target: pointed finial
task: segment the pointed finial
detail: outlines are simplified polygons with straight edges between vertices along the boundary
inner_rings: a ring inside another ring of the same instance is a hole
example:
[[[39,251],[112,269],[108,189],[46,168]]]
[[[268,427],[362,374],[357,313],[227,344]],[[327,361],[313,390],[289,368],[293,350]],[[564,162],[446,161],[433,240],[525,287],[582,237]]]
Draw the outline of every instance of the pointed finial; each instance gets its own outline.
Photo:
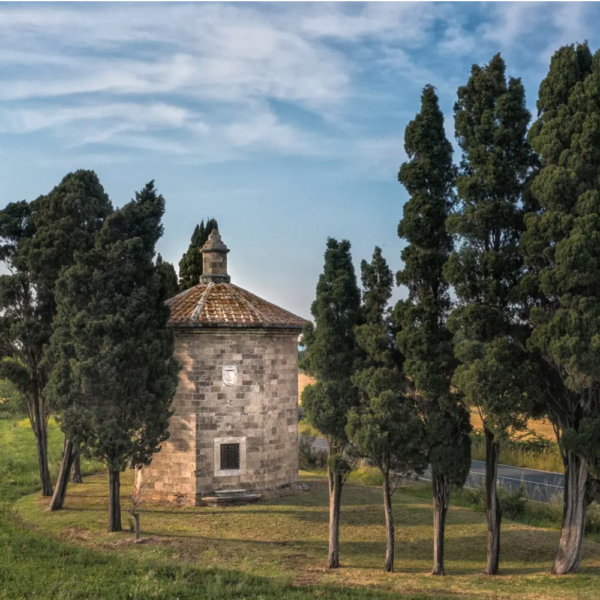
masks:
[[[229,283],[231,279],[227,272],[227,254],[229,250],[222,240],[218,230],[214,227],[208,238],[201,250],[203,257],[203,273],[201,277],[201,281],[206,282],[211,281],[217,283]]]

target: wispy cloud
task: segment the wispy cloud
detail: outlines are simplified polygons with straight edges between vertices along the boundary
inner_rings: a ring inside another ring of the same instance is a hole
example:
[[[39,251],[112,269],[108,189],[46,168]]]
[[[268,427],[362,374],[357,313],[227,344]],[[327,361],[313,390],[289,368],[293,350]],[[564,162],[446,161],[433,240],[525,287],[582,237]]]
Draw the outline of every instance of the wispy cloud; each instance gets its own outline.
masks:
[[[4,4],[0,8],[0,134],[29,135],[45,131],[65,146],[129,148],[206,161],[239,159],[249,155],[271,153],[304,156],[360,156],[372,151],[375,166],[385,150],[388,133],[365,122],[369,108],[385,102],[413,109],[423,84],[433,82],[449,104],[470,60],[501,51],[531,73],[558,43],[581,41],[593,25],[588,5],[502,3],[493,5],[464,5],[417,3],[322,4],[121,4]],[[361,151],[349,151],[348,144]]]

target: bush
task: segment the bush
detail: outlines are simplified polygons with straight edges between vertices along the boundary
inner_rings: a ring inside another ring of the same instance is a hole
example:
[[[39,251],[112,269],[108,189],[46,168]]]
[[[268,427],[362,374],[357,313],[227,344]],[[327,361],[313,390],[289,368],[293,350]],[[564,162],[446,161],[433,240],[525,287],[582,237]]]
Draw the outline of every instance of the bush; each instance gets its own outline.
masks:
[[[523,483],[517,490],[511,490],[498,486],[498,497],[503,515],[507,518],[513,520],[521,518],[525,512],[527,504],[527,499]]]
[[[304,471],[325,470],[327,467],[328,453],[324,450],[319,449],[312,446],[316,437],[305,433],[301,433],[299,437],[299,468]]]
[[[525,513],[528,503],[523,484],[517,490],[506,488],[500,485],[497,488],[498,497],[503,515],[507,518],[513,520],[522,518]],[[452,495],[457,504],[476,510],[484,512],[486,509],[486,493],[485,486],[481,485],[476,488],[468,488],[454,489]]]
[[[12,383],[6,380],[0,380],[0,419],[9,419],[26,415],[26,408],[18,392]]]
[[[362,485],[369,487],[381,487],[383,484],[383,476],[381,472],[378,468],[368,465],[366,461],[362,460],[358,466],[350,473],[348,481],[353,484]]]

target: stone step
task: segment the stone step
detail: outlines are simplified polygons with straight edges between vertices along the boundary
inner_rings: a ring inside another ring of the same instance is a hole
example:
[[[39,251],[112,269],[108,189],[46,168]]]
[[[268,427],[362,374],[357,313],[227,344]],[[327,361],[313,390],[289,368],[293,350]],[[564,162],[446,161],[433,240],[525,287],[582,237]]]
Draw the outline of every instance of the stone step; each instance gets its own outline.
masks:
[[[214,492],[214,495],[202,497],[202,501],[211,507],[222,506],[230,506],[246,504],[258,501],[262,496],[261,494],[250,492],[246,490],[220,490]]]
[[[218,496],[232,496],[243,495],[249,493],[248,490],[244,489],[226,489],[224,490],[215,490],[213,493]]]

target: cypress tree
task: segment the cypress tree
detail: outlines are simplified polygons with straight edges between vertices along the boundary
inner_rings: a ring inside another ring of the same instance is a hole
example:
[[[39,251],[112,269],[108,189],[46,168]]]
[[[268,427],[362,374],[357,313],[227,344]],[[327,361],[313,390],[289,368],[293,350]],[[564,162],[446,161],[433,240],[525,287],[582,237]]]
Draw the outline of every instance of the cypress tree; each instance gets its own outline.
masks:
[[[164,261],[159,253],[156,259],[156,266],[158,271],[165,280],[165,284],[167,292],[167,298],[170,298],[174,296],[178,293],[178,281],[177,274],[174,267],[171,263]]]
[[[112,211],[112,205],[94,171],[80,170],[67,176],[48,195],[38,198],[32,205],[32,217],[35,223],[36,233],[31,242],[28,260],[38,293],[38,300],[46,338],[44,346],[48,347],[52,326],[52,322],[57,312],[55,294],[56,283],[62,271],[74,263],[76,253],[88,251],[94,244],[96,233],[102,226],[105,219]],[[51,511],[62,508],[67,490],[71,468],[78,451],[71,441],[65,438],[61,466],[50,506]],[[42,365],[46,373],[52,368],[46,353]],[[60,422],[60,413],[56,417]]]
[[[155,246],[163,231],[161,221],[164,211],[164,200],[151,182],[130,202],[107,218],[90,252],[78,254],[75,265],[63,273],[57,284],[57,312],[50,350],[54,360],[47,393],[61,409],[63,427],[72,443],[84,445],[88,453],[107,464],[109,475],[109,531],[121,531],[120,493],[120,472],[130,464],[140,466],[149,464],[160,443],[168,437],[169,408],[178,380],[178,365],[173,356],[173,333],[167,326],[169,312],[165,282],[154,263]]]
[[[73,263],[75,252],[88,250],[94,243],[94,235],[113,208],[94,171],[80,170],[69,174],[48,194],[30,203],[23,201],[8,204],[0,213],[0,258],[11,273],[0,277],[0,329],[2,360],[0,364],[0,376],[14,383],[26,405],[36,441],[42,494],[46,496],[52,495],[47,452],[47,424],[50,408],[43,390],[47,383],[50,366],[43,357],[51,335],[52,321],[56,313],[55,286],[59,274]]]
[[[348,416],[347,433],[350,440],[363,458],[369,459],[383,474],[383,494],[386,529],[386,548],[385,571],[392,572],[394,567],[394,550],[395,532],[391,498],[394,479],[410,472],[421,472],[426,466],[426,439],[423,424],[412,397],[406,391],[406,382],[402,372],[402,362],[396,346],[395,331],[388,306],[392,291],[393,275],[382,255],[380,247],[376,247],[370,264],[363,260],[361,266],[363,293],[362,307],[364,323],[356,327],[357,343],[365,354],[360,367],[351,379],[359,391],[360,405],[351,409]]]
[[[308,323],[303,332],[303,339],[306,349],[303,365],[307,373],[315,377],[316,383],[305,387],[302,394],[302,404],[307,420],[323,434],[328,443],[329,449],[328,471],[330,506],[328,568],[339,568],[339,523],[342,489],[349,470],[349,464],[343,455],[347,442],[346,430],[348,411],[359,402],[357,392],[351,381],[359,354],[356,343],[355,326],[359,324],[360,310],[360,296],[350,251],[350,244],[347,240],[338,241],[330,238],[327,242],[324,269],[318,280],[315,299],[310,308],[316,324]]]
[[[442,270],[452,251],[452,239],[446,228],[446,222],[455,199],[453,189],[457,172],[452,163],[452,147],[445,134],[443,117],[433,86],[429,85],[423,89],[420,112],[405,130],[405,150],[409,160],[401,165],[398,178],[411,196],[405,205],[398,229],[398,235],[409,243],[402,252],[404,267],[397,275],[398,284],[408,286],[408,299],[398,303],[396,310],[401,326],[397,343],[405,358],[404,371],[412,383],[426,431],[431,473],[434,510],[434,575],[444,575],[444,536],[446,516],[452,486],[463,486],[470,469],[470,429],[469,414],[455,393],[451,392],[451,380],[455,366],[451,334],[445,326],[452,305]]]
[[[81,452],[76,452],[73,461],[71,472],[71,482],[76,483],[82,483],[83,481],[81,471]]]
[[[179,264],[179,291],[181,292],[198,284],[203,271],[203,264],[202,255],[200,251],[206,242],[213,229],[218,229],[218,224],[215,218],[208,218],[205,224],[203,219],[200,224],[195,227],[188,250],[182,257]]]
[[[529,140],[541,159],[541,168],[531,188],[539,207],[526,216],[527,229],[521,240],[528,271],[521,287],[530,299],[532,333],[527,345],[538,356],[545,371],[545,408],[557,434],[565,471],[563,518],[559,545],[553,568],[555,574],[573,573],[579,571],[587,504],[592,500],[590,470],[598,477],[598,458],[600,451],[600,362],[598,358],[598,341],[600,332],[600,51],[592,55],[587,44],[563,47],[554,54],[547,76],[540,85],[537,107],[539,117],[530,130]]]
[[[453,285],[458,302],[448,321],[448,327],[456,336],[455,354],[461,363],[452,380],[470,407],[476,407],[482,417],[486,442],[486,493],[488,532],[487,574],[497,574],[499,564],[501,511],[496,488],[500,442],[510,428],[525,427],[529,399],[526,388],[531,379],[530,366],[523,348],[522,328],[517,317],[514,294],[524,270],[518,248],[523,225],[523,200],[534,159],[526,138],[530,115],[525,106],[524,89],[519,79],[505,77],[505,62],[496,54],[487,66],[474,65],[468,83],[459,89],[454,111],[457,140],[462,150],[462,159],[457,180],[458,207],[446,222],[449,232],[460,240],[460,246],[452,252],[443,272],[447,281]]]

